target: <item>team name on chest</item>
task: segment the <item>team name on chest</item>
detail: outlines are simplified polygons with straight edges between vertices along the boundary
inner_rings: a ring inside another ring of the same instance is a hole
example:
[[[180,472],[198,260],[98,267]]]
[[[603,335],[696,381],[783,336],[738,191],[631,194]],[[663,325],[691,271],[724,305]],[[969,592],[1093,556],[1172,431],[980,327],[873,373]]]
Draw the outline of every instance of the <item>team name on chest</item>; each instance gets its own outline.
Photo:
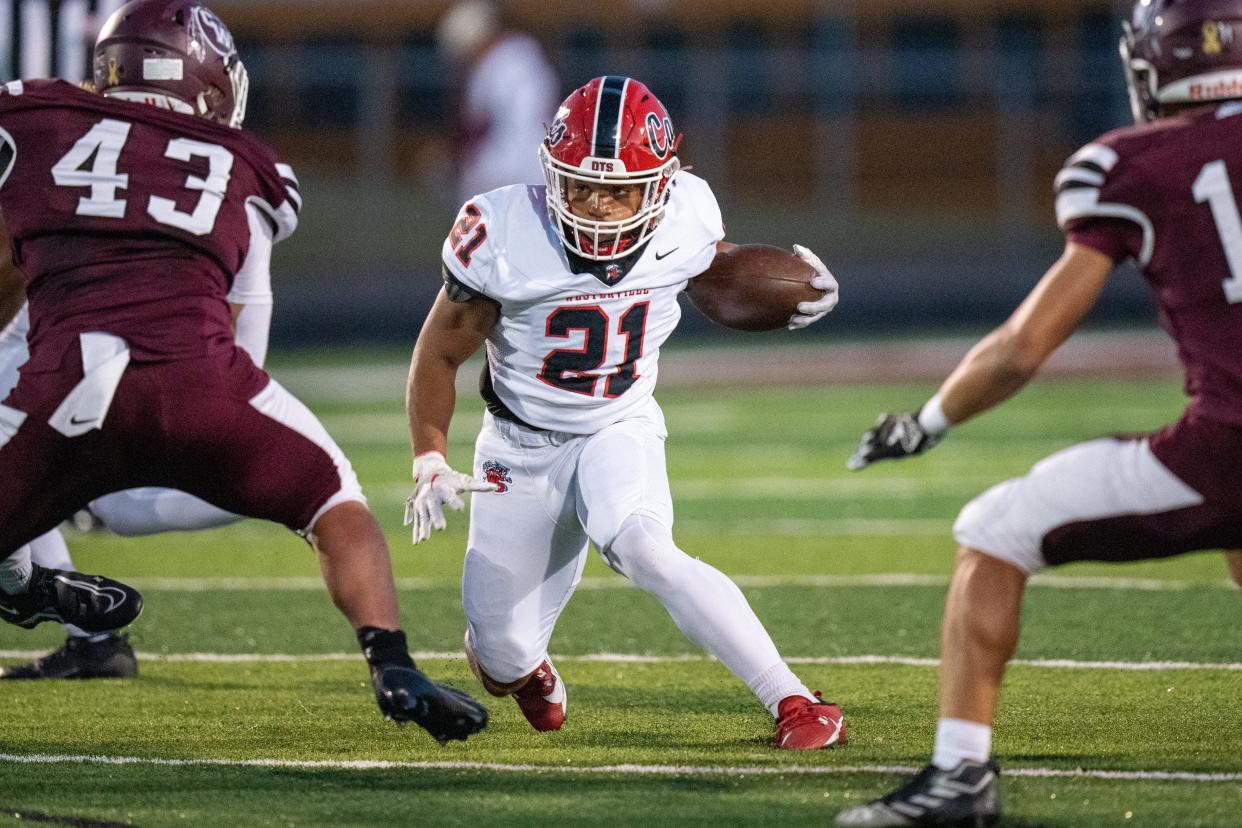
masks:
[[[644,288],[601,293],[591,293],[577,294],[566,297],[563,301],[572,303],[583,302],[598,302],[616,299],[650,295],[650,290]]]

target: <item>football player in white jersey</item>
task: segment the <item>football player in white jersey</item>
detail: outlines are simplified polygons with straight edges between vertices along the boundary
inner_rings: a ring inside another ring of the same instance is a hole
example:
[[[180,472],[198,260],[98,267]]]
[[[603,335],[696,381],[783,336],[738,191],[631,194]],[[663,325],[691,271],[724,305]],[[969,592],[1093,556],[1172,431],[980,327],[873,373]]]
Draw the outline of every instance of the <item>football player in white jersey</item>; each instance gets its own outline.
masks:
[[[677,137],[666,110],[644,84],[618,75],[594,79],[570,95],[559,109],[540,149],[547,185],[505,187],[476,197],[464,206],[442,249],[445,286],[428,316],[413,353],[407,400],[414,452],[415,492],[406,507],[416,544],[445,526],[443,507],[462,508],[461,493],[474,492],[463,578],[467,656],[479,680],[492,695],[512,695],[535,730],[559,730],[566,716],[566,690],[546,651],[555,624],[580,578],[590,540],[610,567],[659,599],[680,629],[744,681],[776,718],[776,744],[787,749],[815,749],[845,742],[845,725],[839,706],[821,701],[788,668],[740,591],[723,573],[678,549],[672,536],[673,514],[664,454],[665,424],[653,395],[659,349],[679,322],[678,294],[728,245],[718,205],[706,181],[679,169]],[[473,476],[454,471],[444,460],[458,367],[484,344],[488,355],[480,389],[488,408],[476,445]],[[794,248],[818,272],[812,283],[823,296],[800,305],[789,327],[800,328],[819,319],[837,304],[837,283],[813,253]]]

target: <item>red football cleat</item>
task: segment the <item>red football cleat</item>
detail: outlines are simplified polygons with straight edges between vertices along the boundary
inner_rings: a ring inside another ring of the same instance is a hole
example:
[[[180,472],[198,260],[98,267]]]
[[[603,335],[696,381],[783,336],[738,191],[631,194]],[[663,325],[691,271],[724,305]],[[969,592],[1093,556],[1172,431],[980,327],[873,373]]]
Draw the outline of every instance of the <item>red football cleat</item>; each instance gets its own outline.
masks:
[[[783,698],[778,705],[775,738],[778,749],[809,750],[833,747],[846,744],[846,724],[840,708],[834,703],[813,700],[799,695]],[[820,692],[815,690],[815,699],[822,699]]]
[[[555,731],[561,728],[566,718],[567,694],[564,683],[549,659],[545,659],[536,669],[522,688],[512,694],[525,717],[537,731]]]

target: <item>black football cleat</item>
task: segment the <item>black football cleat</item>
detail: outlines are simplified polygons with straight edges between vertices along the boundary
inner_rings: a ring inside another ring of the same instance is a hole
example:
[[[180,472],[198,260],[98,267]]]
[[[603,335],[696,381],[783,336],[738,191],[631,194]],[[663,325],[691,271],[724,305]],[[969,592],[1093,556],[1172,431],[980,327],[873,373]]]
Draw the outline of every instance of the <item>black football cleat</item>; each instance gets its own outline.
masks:
[[[854,826],[858,828],[898,828],[902,826],[957,826],[961,828],[989,828],[998,824],[1001,816],[998,780],[1000,771],[993,762],[981,763],[965,760],[948,772],[930,764],[904,785],[885,796],[867,804],[846,810],[836,816],[836,826]]]
[[[488,714],[485,708],[465,693],[434,683],[416,668],[396,665],[374,665],[371,669],[372,684],[380,710],[386,718],[401,724],[412,721],[423,728],[442,744],[450,740],[463,740],[484,728],[488,722]]]
[[[0,679],[11,680],[121,678],[134,678],[137,674],[137,660],[126,636],[108,633],[105,638],[94,642],[91,638],[70,636],[59,649],[28,664],[0,668]]]
[[[34,564],[31,579],[25,592],[14,594],[0,593],[0,618],[9,623],[29,629],[45,621],[52,621],[72,624],[87,632],[98,633],[115,631],[128,625],[140,615],[144,603],[140,593],[123,583],[104,577],[47,568]]]

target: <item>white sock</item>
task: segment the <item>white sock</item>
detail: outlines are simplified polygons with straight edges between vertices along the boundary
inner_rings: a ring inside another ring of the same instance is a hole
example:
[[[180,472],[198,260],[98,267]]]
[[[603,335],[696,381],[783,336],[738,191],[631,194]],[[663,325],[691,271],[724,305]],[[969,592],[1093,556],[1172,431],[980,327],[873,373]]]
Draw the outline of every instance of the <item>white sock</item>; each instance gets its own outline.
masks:
[[[30,543],[31,559],[34,563],[45,568],[71,571],[75,569],[63,536],[59,530],[52,530],[36,539]],[[65,631],[71,637],[89,637],[90,634],[71,624],[63,624]]]
[[[986,762],[990,755],[992,728],[987,725],[960,719],[944,718],[938,721],[932,764],[943,770],[952,770],[965,759],[980,763]]]
[[[0,591],[9,594],[15,594],[25,592],[32,576],[32,566],[30,554],[30,545],[25,545],[0,562]]]
[[[775,718],[778,714],[777,709],[780,701],[790,696],[803,696],[814,701],[818,701],[808,689],[784,662],[779,662],[746,683]]]
[[[53,530],[30,542],[31,561],[45,568],[72,571],[74,567],[65,541],[59,530]]]

